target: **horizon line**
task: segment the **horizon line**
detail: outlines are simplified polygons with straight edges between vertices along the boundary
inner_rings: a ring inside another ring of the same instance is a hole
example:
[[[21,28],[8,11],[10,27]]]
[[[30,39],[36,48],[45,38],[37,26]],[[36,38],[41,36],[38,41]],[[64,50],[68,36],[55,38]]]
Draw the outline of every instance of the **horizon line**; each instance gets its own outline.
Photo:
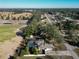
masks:
[[[56,7],[52,8],[21,8],[17,7],[19,8],[0,8],[1,9],[54,9]],[[73,7],[69,8],[65,8],[61,7],[62,8],[58,7],[55,9],[79,9],[77,8],[71,8]]]

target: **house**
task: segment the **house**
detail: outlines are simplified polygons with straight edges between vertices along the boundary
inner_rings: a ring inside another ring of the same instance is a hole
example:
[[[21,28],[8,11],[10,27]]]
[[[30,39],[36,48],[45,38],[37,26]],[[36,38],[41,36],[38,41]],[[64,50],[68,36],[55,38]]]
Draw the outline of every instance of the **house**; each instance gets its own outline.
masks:
[[[47,52],[52,51],[54,47],[52,44],[47,43],[42,39],[34,39],[36,38],[32,39],[33,38],[29,39],[27,46],[32,49],[33,48],[38,48],[41,54],[43,53],[44,54]]]

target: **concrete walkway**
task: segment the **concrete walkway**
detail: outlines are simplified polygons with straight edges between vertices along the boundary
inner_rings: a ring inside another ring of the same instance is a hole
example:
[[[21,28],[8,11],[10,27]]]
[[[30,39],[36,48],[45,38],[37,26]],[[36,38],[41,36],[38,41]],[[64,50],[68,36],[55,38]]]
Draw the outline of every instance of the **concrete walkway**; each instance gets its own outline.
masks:
[[[71,51],[54,51],[50,52],[47,52],[46,55],[50,55],[61,56],[72,56],[70,52]]]
[[[48,52],[45,54],[32,55],[33,54],[25,55],[24,54],[25,57],[32,56],[44,56],[48,55],[57,56],[72,56],[70,52],[68,51],[51,51],[53,52]]]
[[[30,54],[28,55],[24,55],[24,57],[32,56],[30,57],[35,56],[41,57],[42,56],[47,56],[45,54],[41,54],[35,55]]]

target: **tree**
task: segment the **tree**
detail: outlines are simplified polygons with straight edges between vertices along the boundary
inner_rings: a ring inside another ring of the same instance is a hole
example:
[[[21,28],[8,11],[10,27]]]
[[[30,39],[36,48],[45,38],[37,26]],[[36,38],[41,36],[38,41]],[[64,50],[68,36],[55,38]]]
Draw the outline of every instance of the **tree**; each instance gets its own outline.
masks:
[[[24,34],[25,36],[29,36],[32,35],[33,31],[33,27],[30,25],[28,25],[25,30]]]
[[[66,41],[73,45],[76,45],[77,46],[79,41],[78,37],[78,33],[75,32],[78,32],[74,30],[76,30],[76,25],[72,22],[67,20],[64,26],[64,28],[65,28],[67,32],[66,33],[68,34],[65,34],[69,36],[67,37],[68,39]]]
[[[28,25],[25,29],[24,35],[26,36],[30,36],[31,35],[37,31],[37,27],[38,25],[39,19],[38,15],[34,15],[32,21],[31,19],[31,24]]]
[[[51,38],[52,40],[53,38],[56,42],[60,42],[62,38],[58,29],[55,25],[47,25],[47,32]]]
[[[55,25],[50,25],[50,24],[48,24],[44,26],[41,25],[39,26],[40,27],[38,31],[41,34],[41,37],[46,41],[50,42],[50,40],[54,40],[54,41],[60,42],[62,38],[58,29]],[[40,32],[39,31],[40,31]],[[41,33],[42,33],[42,34]]]
[[[75,25],[74,22],[67,20],[64,25],[64,29],[69,30],[71,30],[75,29]]]

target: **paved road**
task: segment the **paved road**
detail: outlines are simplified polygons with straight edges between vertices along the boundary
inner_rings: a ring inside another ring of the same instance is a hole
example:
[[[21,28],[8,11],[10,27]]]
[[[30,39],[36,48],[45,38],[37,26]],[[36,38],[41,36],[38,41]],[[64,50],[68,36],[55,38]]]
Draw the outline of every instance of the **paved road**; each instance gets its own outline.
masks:
[[[0,24],[8,23],[12,24],[12,23],[16,24],[15,23],[25,24],[29,21],[27,20],[15,20],[17,21],[11,20],[1,20],[0,18]]]
[[[45,14],[45,16],[50,24],[52,25],[52,22],[49,18],[47,14]]]
[[[73,51],[73,47],[70,45],[66,43],[64,43],[68,51],[70,51],[70,52],[74,59],[79,59],[79,58],[75,52]]]

